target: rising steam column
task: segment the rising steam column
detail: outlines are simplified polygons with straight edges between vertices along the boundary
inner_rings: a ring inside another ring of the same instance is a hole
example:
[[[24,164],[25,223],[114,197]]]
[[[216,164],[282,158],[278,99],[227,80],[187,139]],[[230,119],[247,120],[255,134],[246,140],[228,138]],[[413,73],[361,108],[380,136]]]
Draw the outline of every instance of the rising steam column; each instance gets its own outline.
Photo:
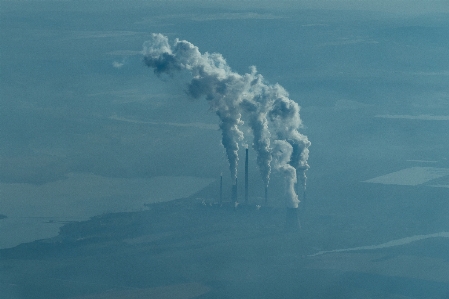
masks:
[[[237,187],[238,181],[236,177],[234,184],[232,186],[232,191],[231,195],[232,193],[231,200],[232,202],[237,203],[238,201],[238,196]]]

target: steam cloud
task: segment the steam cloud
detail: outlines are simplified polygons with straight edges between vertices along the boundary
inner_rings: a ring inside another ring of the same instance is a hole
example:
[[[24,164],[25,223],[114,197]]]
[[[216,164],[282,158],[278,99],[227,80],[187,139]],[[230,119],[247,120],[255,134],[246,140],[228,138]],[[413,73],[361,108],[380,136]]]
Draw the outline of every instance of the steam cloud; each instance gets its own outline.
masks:
[[[222,143],[225,148],[230,167],[231,177],[235,185],[237,177],[238,155],[239,145],[243,140],[244,135],[240,128],[246,120],[253,134],[253,147],[257,154],[257,161],[264,183],[268,186],[270,178],[272,158],[275,168],[284,174],[287,183],[288,207],[297,208],[299,202],[294,186],[297,182],[297,172],[301,173],[300,177],[305,189],[306,183],[306,172],[309,167],[307,162],[310,143],[307,137],[297,131],[302,125],[299,113],[300,109],[299,105],[288,98],[288,93],[279,84],[267,85],[262,75],[258,74],[254,66],[250,67],[250,73],[241,75],[232,71],[220,53],[201,53],[197,47],[187,41],[176,39],[171,47],[167,37],[160,34],[153,34],[152,39],[144,43],[143,47],[144,61],[147,66],[154,69],[155,74],[159,75],[166,74],[172,77],[176,72],[186,71],[190,73],[192,78],[187,87],[187,94],[194,98],[204,97],[220,119],[220,127],[222,134]]]

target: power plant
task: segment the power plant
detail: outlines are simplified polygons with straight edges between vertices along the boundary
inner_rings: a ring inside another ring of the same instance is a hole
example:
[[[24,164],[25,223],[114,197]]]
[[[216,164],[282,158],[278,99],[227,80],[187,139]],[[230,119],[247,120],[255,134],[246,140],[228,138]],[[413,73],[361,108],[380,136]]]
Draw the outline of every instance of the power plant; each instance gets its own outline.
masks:
[[[249,150],[247,147],[245,150],[245,177],[244,196],[244,200],[245,204],[249,204]],[[231,201],[234,202],[238,202],[238,180],[236,177],[235,182],[236,183],[232,185],[231,192]],[[223,196],[222,191],[223,193],[223,176],[221,173],[220,178],[220,197],[219,202],[222,203]],[[265,188],[265,203],[267,200],[267,185]]]
[[[308,161],[310,142],[306,135],[301,134],[299,130],[302,126],[300,115],[300,107],[298,103],[289,98],[288,92],[278,84],[269,84],[262,75],[258,73],[256,67],[251,67],[250,72],[242,75],[234,72],[219,53],[210,54],[200,52],[198,47],[188,41],[177,39],[170,45],[168,37],[163,35],[154,33],[151,38],[143,44],[143,61],[158,76],[165,74],[171,77],[176,73],[185,72],[191,74],[187,88],[187,95],[193,99],[205,98],[219,119],[222,138],[221,143],[225,149],[232,181],[231,200],[238,207],[238,183],[237,179],[239,156],[239,146],[245,138],[245,131],[241,130],[241,125],[247,124],[253,137],[253,147],[257,155],[257,164],[265,185],[265,205],[268,200],[268,187],[272,167],[284,176],[286,184],[285,191],[288,208],[297,208],[299,201],[297,196],[299,192],[294,188],[297,183],[298,171],[302,172],[303,185],[306,185],[306,172],[309,168]],[[245,174],[245,203],[249,202],[248,175],[248,149],[246,149]],[[222,202],[222,181],[221,177],[220,182],[220,202]],[[295,226],[296,221],[287,220]],[[287,219],[297,219],[291,215]],[[288,211],[288,215],[295,214]]]
[[[296,207],[287,207],[286,210],[285,231],[290,232],[299,231],[301,227],[300,220],[299,209],[296,205]],[[245,150],[245,171],[244,202],[247,207],[249,203],[249,150],[247,147]],[[237,177],[231,187],[231,195],[230,202],[234,208],[234,210],[239,209],[238,196],[238,180]],[[220,178],[219,201],[220,207],[223,203],[223,174],[221,173]],[[268,200],[268,185],[264,185],[264,197],[263,199],[266,207]],[[306,191],[304,187],[303,194],[303,199],[307,198],[306,197]],[[260,203],[256,203],[256,209],[259,210],[261,206]],[[299,194],[299,183],[297,183],[297,187],[295,191]]]

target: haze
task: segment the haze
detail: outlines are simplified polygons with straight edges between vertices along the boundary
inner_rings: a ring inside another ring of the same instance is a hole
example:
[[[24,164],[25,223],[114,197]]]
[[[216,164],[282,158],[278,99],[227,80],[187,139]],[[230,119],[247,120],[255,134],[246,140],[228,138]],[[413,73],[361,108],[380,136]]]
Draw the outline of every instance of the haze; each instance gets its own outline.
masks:
[[[160,298],[165,291],[172,298],[281,298],[368,298],[447,298],[449,294],[449,234],[449,3],[445,1],[154,1],[0,1],[0,249],[0,293],[9,298],[107,298],[112,291],[115,297]],[[264,202],[264,186],[249,126],[240,127],[246,138],[240,141],[239,160],[235,176],[239,176],[240,215],[230,206],[218,206],[220,178],[223,174],[223,198],[226,203],[231,201],[232,176],[219,128],[220,120],[203,96],[196,98],[188,93],[189,72],[159,76],[144,63],[144,42],[151,40],[154,32],[166,37],[172,46],[176,38],[195,44],[201,53],[220,53],[234,73],[250,73],[253,65],[269,85],[280,84],[300,107],[302,126],[298,130],[311,141],[306,197],[299,193],[300,231],[284,232],[286,186],[284,175],[274,167],[270,178],[268,203]],[[249,146],[249,205],[243,204],[244,148]],[[192,217],[178,227],[179,208]],[[103,251],[108,252],[98,265],[93,257]],[[54,288],[60,270],[65,283]],[[184,236],[199,239],[195,248]],[[278,274],[271,278],[264,267]],[[79,246],[76,240],[93,240]],[[197,254],[212,256],[203,261]],[[266,219],[254,215],[260,210]],[[106,229],[98,223],[109,223]]]

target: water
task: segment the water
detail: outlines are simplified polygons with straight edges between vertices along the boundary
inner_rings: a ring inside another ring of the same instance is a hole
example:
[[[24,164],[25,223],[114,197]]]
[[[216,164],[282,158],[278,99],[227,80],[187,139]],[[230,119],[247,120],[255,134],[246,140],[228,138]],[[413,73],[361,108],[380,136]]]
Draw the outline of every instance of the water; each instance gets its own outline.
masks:
[[[0,248],[6,248],[15,246],[21,243],[51,237],[57,235],[60,227],[68,221],[79,221],[86,220],[93,216],[104,213],[135,211],[145,209],[145,204],[171,200],[189,196],[202,189],[214,180],[214,179],[184,176],[164,176],[149,178],[109,178],[93,174],[79,173],[70,173],[66,179],[39,185],[20,183],[4,183],[0,184],[1,195],[0,212],[8,217],[0,220]]]

